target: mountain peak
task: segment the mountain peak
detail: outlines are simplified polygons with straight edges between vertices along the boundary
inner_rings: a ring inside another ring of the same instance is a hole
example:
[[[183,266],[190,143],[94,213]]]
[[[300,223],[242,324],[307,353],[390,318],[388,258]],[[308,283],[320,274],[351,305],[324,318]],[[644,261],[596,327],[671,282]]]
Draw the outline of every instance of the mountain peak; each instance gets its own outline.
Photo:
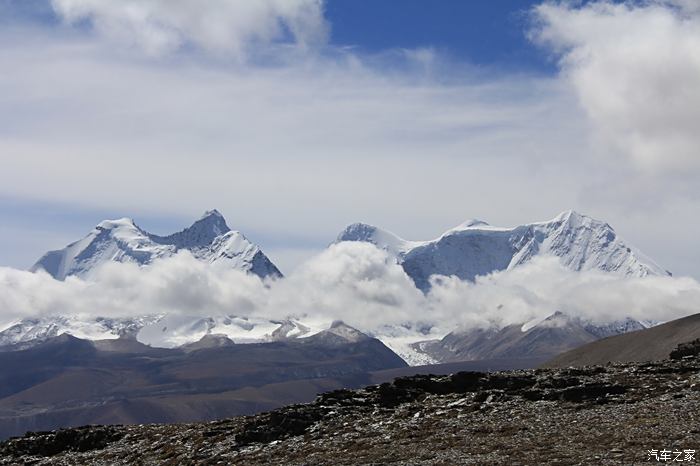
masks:
[[[599,221],[589,216],[576,211],[571,209],[559,213],[552,221],[556,221],[572,223],[580,223],[586,221],[595,222],[599,222]],[[599,223],[604,223],[603,221]]]
[[[211,209],[213,210],[208,210],[204,212],[204,213],[200,218],[199,220],[203,220],[211,217],[224,219],[223,215],[216,209]]]
[[[490,225],[486,222],[482,220],[473,218],[474,219],[469,219],[464,222],[457,227],[456,229],[464,229],[477,227],[484,226],[488,226]]]
[[[205,247],[211,244],[215,238],[219,237],[231,231],[221,213],[216,210],[211,210],[207,212],[190,226],[179,232],[163,237],[152,235],[153,240],[162,243],[173,244],[179,249],[183,249]]]
[[[371,339],[369,336],[350,326],[339,320],[336,320],[331,324],[329,328],[306,338],[305,341],[312,342],[324,342],[325,344],[340,345],[351,343],[355,343]]]
[[[217,236],[225,233],[231,230],[226,223],[226,221],[222,214],[217,210],[215,209],[206,211],[197,221],[196,220],[190,228],[196,227],[194,226],[199,225],[206,225],[212,228],[217,235]]]
[[[553,219],[543,223],[550,224],[559,224],[574,228],[584,227],[604,230],[615,236],[615,231],[613,227],[604,221],[592,217],[570,209],[561,213]]]
[[[411,242],[407,241],[390,232],[368,224],[362,223],[354,223],[345,228],[338,236],[335,243],[346,242],[344,241],[355,242],[365,242],[370,243],[385,251],[392,257],[396,258],[415,245]]]
[[[126,217],[110,220],[105,220],[99,223],[96,227],[97,229],[106,230],[111,230],[124,227],[137,227],[133,219]]]
[[[566,210],[553,219],[506,228],[490,226],[480,220],[469,220],[445,233],[436,239],[428,241],[407,241],[376,227],[364,224],[352,224],[340,235],[338,241],[364,241],[390,252],[420,290],[427,291],[430,287],[430,276],[435,275],[455,276],[461,279],[473,281],[479,276],[484,276],[497,271],[513,269],[530,261],[537,256],[556,256],[563,266],[573,271],[597,270],[625,276],[640,277],[651,275],[669,275],[665,270],[624,242],[609,224],[573,210]]]
[[[358,222],[347,226],[338,236],[337,241],[369,241],[379,230],[379,228],[369,224]]]
[[[586,216],[578,212],[572,209],[567,209],[559,214],[556,218],[562,218],[577,217]]]
[[[278,277],[281,273],[258,248],[241,234],[232,232],[220,212],[214,209],[208,211],[190,226],[174,234],[163,236],[152,234],[140,228],[129,218],[102,221],[92,232],[82,239],[70,244],[63,249],[46,253],[30,270],[35,271],[42,269],[57,279],[62,280],[71,275],[86,277],[90,275],[94,269],[107,262],[129,262],[145,265],[157,259],[171,256],[181,250],[188,250],[195,258],[208,263],[221,262],[233,268],[252,273],[261,277],[273,276]]]

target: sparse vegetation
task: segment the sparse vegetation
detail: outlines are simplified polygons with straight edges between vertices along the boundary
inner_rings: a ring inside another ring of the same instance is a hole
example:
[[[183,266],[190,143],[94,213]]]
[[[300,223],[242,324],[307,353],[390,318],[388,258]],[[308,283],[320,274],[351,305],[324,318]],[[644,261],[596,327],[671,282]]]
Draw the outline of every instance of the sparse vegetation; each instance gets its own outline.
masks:
[[[82,465],[170,464],[187,465],[249,464],[254,465],[281,464],[295,465],[414,464],[434,465],[507,463],[514,464],[629,464],[646,461],[648,448],[696,449],[700,434],[700,357],[687,357],[679,360],[576,368],[534,370],[490,373],[464,372],[448,376],[413,376],[359,390],[337,390],[319,396],[314,403],[290,406],[267,413],[206,423],[85,428],[29,435],[0,444],[0,464]],[[39,448],[57,438],[92,438],[93,433],[109,433],[87,450],[66,445],[55,452]]]

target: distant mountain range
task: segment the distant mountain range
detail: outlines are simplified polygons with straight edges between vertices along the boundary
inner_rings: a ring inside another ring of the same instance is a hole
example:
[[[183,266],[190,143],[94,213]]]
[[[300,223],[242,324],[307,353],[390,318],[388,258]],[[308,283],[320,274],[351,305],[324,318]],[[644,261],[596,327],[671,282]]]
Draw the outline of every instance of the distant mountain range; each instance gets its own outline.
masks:
[[[0,353],[0,440],[29,431],[88,424],[132,424],[211,420],[229,416],[254,413],[286,404],[312,401],[318,392],[347,387],[358,387],[371,383],[373,371],[406,368],[406,363],[379,341],[337,321],[331,327],[305,339],[242,345],[235,344],[224,336],[208,335],[196,343],[173,349],[151,347],[129,338],[90,341],[65,334],[51,338],[28,349]]]
[[[90,423],[122,423],[175,422],[212,419],[239,414],[249,414],[287,404],[310,401],[319,392],[345,387],[356,387],[414,373],[446,373],[461,369],[501,369],[533,367],[564,353],[551,364],[566,365],[626,358],[665,355],[678,340],[698,338],[695,320],[646,329],[654,323],[628,319],[597,325],[561,311],[535,321],[500,328],[460,330],[455,321],[452,333],[428,341],[424,329],[400,322],[368,334],[337,321],[321,323],[294,319],[274,319],[228,315],[203,316],[198,308],[190,316],[177,314],[147,315],[127,318],[56,315],[28,317],[0,329],[0,438],[29,431]],[[569,210],[550,221],[509,228],[493,227],[481,221],[468,221],[431,241],[406,241],[391,233],[369,225],[355,223],[344,230],[335,241],[367,241],[386,251],[425,294],[431,290],[431,275],[452,275],[468,281],[495,271],[512,270],[539,256],[557,256],[563,265],[574,271],[596,270],[629,277],[671,274],[618,237],[610,225]],[[209,211],[188,228],[168,236],[151,235],[128,218],[101,222],[85,237],[63,249],[45,254],[31,270],[44,270],[60,281],[73,275],[90,281],[99,267],[110,262],[127,262],[145,266],[185,250],[204,263],[239,270],[264,278],[285,279],[268,257],[241,233],[230,230],[221,213]],[[658,343],[659,351],[649,349]]]
[[[384,250],[400,264],[421,290],[430,289],[429,278],[433,275],[456,276],[467,281],[497,271],[514,269],[537,256],[558,256],[562,264],[574,271],[599,270],[627,276],[670,275],[670,273],[620,238],[609,224],[573,211],[565,211],[550,221],[527,224],[509,228],[495,227],[479,220],[470,220],[446,232],[432,241],[408,241],[377,227],[360,223],[350,225],[339,234],[335,242],[352,241],[369,242]],[[93,271],[106,262],[129,262],[145,265],[183,250],[189,251],[198,259],[208,263],[219,263],[263,277],[282,277],[281,272],[259,248],[241,233],[230,229],[222,215],[216,210],[210,210],[188,228],[170,235],[158,236],[139,228],[131,218],[101,221],[86,237],[59,250],[48,252],[32,267],[32,271],[42,269],[61,281],[69,276],[89,277]]]
[[[630,318],[606,324],[594,324],[561,312],[557,312],[538,322],[506,326],[502,328],[475,329],[451,332],[442,339],[415,343],[411,346],[418,352],[426,355],[435,361],[441,363],[470,360],[501,359],[536,358],[546,360],[566,351],[603,338],[653,327],[653,322],[641,322]]]
[[[408,241],[377,227],[359,223],[348,226],[334,242],[355,241],[368,242],[386,251],[423,292],[429,292],[431,275],[453,275],[465,280],[474,280],[477,276],[518,267],[538,256],[554,256],[573,271],[597,270],[624,276],[639,277],[671,274],[618,237],[611,225],[573,211],[566,211],[551,220],[509,228],[495,227],[478,220],[470,220],[430,241]],[[260,249],[240,232],[232,231],[219,211],[210,210],[190,227],[168,236],[153,235],[140,228],[130,219],[103,221],[84,238],[62,249],[45,254],[31,270],[43,269],[59,280],[73,275],[89,279],[99,266],[111,261],[130,262],[145,266],[183,250],[191,252],[194,257],[205,262],[244,271],[262,277],[282,278],[280,271]],[[175,347],[196,342],[206,335],[221,334],[238,343],[272,342],[309,337],[327,328],[329,321],[322,325],[290,319],[286,320],[241,317],[236,315],[202,316],[194,309],[192,316],[172,315],[151,315],[132,318],[53,316],[23,319],[0,331],[0,348],[25,348],[65,333],[91,340],[126,337],[157,347]],[[526,328],[522,325],[476,330],[455,330],[440,340],[429,340],[419,331],[412,332],[398,322],[396,328],[377,330],[373,334],[412,365],[515,357],[549,358],[561,352],[603,337],[645,328],[652,324],[629,319],[596,326],[563,313],[558,313]]]
[[[533,223],[509,228],[495,227],[479,220],[470,220],[446,232],[436,239],[425,241],[411,241],[405,240],[390,232],[368,224],[358,223],[348,226],[338,237],[336,242],[351,241],[369,242],[384,250],[398,262],[421,290],[426,291],[430,288],[430,276],[435,275],[456,276],[464,280],[473,281],[476,277],[497,271],[510,270],[528,262],[537,256],[557,256],[563,265],[574,271],[599,270],[625,276],[640,277],[651,275],[670,275],[670,273],[620,238],[609,224],[571,210],[562,213],[550,221]]]
[[[700,314],[695,314],[643,330],[621,334],[602,339],[580,346],[558,355],[547,363],[546,367],[565,367],[591,365],[605,365],[611,363],[624,363],[661,360],[666,359],[679,345],[692,342],[696,348],[700,347]]]
[[[261,277],[282,277],[281,272],[257,246],[251,242],[241,233],[230,229],[222,215],[216,209],[207,212],[189,227],[179,232],[166,236],[152,234],[138,227],[131,218],[104,221],[98,224],[86,237],[67,246],[63,249],[46,253],[30,270],[35,271],[43,269],[59,281],[69,276],[88,277],[100,266],[107,262],[126,262],[147,265],[158,259],[171,256],[182,250],[187,250],[196,258],[207,263],[220,264],[257,275]]]

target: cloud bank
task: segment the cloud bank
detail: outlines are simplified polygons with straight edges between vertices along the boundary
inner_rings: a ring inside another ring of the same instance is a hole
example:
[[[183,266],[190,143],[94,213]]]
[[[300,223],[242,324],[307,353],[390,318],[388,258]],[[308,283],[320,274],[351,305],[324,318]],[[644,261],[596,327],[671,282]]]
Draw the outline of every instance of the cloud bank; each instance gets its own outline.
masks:
[[[538,25],[532,33],[534,40],[548,48],[559,57],[564,77],[570,81],[599,138],[621,152],[645,171],[680,171],[700,168],[700,133],[697,128],[700,117],[700,8],[695,0],[655,1],[614,3],[605,1],[593,2],[577,7],[568,2],[540,4],[534,10]]]
[[[158,55],[174,51],[192,45],[213,53],[231,55],[239,59],[245,58],[252,47],[266,46],[274,43],[285,42],[303,46],[317,45],[326,42],[327,26],[323,17],[322,0],[208,0],[203,2],[196,0],[122,0],[115,2],[107,2],[100,0],[50,0],[54,10],[69,23],[87,22],[96,30],[107,37],[120,43],[139,47],[149,54]]]
[[[0,314],[5,325],[20,318],[53,315],[74,315],[98,317],[139,316],[157,314],[215,316],[229,315],[275,319],[295,318],[301,321],[327,322],[339,319],[370,333],[389,326],[434,327],[432,334],[443,335],[458,327],[467,328],[523,323],[561,311],[599,323],[629,318],[665,321],[695,313],[700,299],[700,283],[688,278],[652,277],[631,279],[598,272],[572,272],[564,268],[553,258],[543,258],[513,270],[480,277],[474,284],[451,277],[435,277],[432,291],[425,296],[417,290],[407,275],[382,251],[370,244],[349,242],[333,245],[301,266],[286,279],[265,283],[256,277],[233,270],[205,265],[185,252],[143,268],[130,264],[111,263],[102,268],[92,283],[73,278],[59,283],[43,272],[35,274],[8,268],[0,268]]]

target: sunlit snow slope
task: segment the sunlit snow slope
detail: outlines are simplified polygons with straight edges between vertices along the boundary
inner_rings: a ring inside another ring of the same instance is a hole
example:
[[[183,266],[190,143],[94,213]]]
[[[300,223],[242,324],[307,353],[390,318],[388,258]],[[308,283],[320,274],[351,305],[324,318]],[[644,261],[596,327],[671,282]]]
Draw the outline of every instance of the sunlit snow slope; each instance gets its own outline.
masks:
[[[231,231],[222,215],[216,209],[207,212],[191,226],[177,233],[167,236],[160,236],[149,233],[137,226],[132,219],[126,218],[102,221],[84,238],[60,250],[47,252],[32,268],[32,272],[42,269],[60,281],[69,276],[87,277],[101,265],[107,262],[130,262],[142,265],[150,264],[155,259],[171,256],[181,250],[190,251],[195,258],[210,263],[224,264],[232,268],[252,273],[262,277],[280,277],[281,273],[259,248],[238,231]]]
[[[496,271],[508,270],[527,262],[536,256],[547,255],[558,257],[564,266],[576,271],[599,270],[627,276],[640,277],[651,275],[671,275],[667,271],[637,250],[625,243],[609,224],[572,211],[566,211],[549,221],[533,223],[510,228],[494,227],[482,221],[472,220],[448,231],[435,240],[427,241],[406,241],[391,233],[367,224],[353,224],[346,228],[335,241],[359,241],[370,242],[385,250],[399,262],[418,287],[426,292],[430,287],[429,276],[436,275],[455,276],[467,280]]]

